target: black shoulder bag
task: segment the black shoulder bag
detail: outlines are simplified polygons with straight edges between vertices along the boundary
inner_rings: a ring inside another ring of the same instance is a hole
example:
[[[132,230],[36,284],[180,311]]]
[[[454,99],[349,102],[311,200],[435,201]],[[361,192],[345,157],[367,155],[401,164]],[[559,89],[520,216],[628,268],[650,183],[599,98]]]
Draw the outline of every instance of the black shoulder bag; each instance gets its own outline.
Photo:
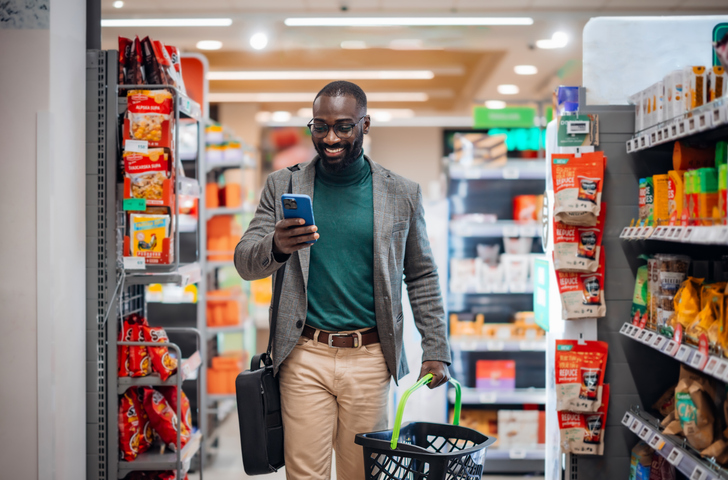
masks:
[[[257,475],[275,472],[284,466],[284,442],[280,395],[278,379],[274,375],[274,369],[271,354],[276,331],[276,326],[281,293],[286,264],[284,263],[277,272],[273,291],[270,333],[266,352],[253,356],[250,369],[239,374],[236,379],[236,395],[244,470],[247,475]],[[292,193],[292,177],[288,187],[288,193]],[[293,172],[299,170],[298,165],[288,168]]]

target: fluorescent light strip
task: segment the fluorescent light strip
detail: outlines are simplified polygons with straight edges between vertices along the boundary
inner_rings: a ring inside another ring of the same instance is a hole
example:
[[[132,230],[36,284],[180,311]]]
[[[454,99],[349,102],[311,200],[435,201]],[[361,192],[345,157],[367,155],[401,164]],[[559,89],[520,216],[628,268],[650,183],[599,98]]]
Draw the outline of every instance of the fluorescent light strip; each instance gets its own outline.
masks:
[[[207,77],[208,80],[322,80],[344,80],[405,79],[409,80],[420,79],[430,79],[434,78],[434,72],[427,70],[401,70],[383,71],[365,70],[361,71],[350,70],[346,71],[218,71],[208,72]]]
[[[395,26],[471,26],[494,25],[533,25],[533,19],[529,17],[316,17],[301,17],[297,18],[287,18],[284,23],[288,26],[312,26],[335,27],[372,27]]]
[[[229,18],[170,18],[166,19],[101,19],[101,27],[195,27],[218,26],[230,26],[233,20]]]
[[[232,92],[228,93],[209,93],[209,101],[219,103],[231,102],[242,103],[297,103],[299,102],[312,103],[316,95],[316,92],[306,93],[290,93],[286,92],[264,93],[239,93]],[[366,94],[369,102],[425,102],[429,100],[428,94],[423,92],[374,92]]]

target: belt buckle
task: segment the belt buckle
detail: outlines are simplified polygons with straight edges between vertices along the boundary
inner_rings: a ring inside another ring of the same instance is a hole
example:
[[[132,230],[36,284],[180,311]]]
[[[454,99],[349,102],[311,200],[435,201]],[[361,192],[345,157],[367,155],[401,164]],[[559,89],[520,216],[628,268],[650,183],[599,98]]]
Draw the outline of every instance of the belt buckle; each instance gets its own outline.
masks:
[[[358,335],[346,334],[332,334],[334,333],[328,335],[328,346],[332,348],[349,348],[347,347],[340,347],[333,345],[333,341],[334,337],[353,337],[354,339],[354,346],[350,348],[359,348],[359,344],[360,344]]]

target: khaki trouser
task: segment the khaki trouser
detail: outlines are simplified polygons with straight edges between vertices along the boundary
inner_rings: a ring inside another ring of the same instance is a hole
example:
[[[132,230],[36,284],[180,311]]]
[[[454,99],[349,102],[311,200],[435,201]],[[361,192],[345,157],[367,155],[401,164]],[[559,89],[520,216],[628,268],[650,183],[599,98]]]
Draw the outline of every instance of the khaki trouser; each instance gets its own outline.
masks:
[[[354,443],[356,434],[386,429],[390,377],[379,342],[358,348],[332,348],[325,344],[301,336],[296,346],[281,366],[279,372],[279,381],[281,393],[285,459],[287,480],[325,480],[331,477],[332,447],[336,452],[337,480],[365,479],[362,447]]]

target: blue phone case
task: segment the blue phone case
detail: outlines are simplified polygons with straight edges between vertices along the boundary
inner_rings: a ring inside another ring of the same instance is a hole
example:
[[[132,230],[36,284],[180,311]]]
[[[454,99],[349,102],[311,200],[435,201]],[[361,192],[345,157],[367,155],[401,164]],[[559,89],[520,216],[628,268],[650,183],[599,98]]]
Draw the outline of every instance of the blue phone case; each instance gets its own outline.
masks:
[[[301,194],[283,194],[281,198],[283,210],[284,219],[297,218],[301,218],[305,220],[304,226],[310,226],[315,225],[314,216],[311,198],[307,195]],[[312,244],[316,242],[316,240],[306,242]]]

